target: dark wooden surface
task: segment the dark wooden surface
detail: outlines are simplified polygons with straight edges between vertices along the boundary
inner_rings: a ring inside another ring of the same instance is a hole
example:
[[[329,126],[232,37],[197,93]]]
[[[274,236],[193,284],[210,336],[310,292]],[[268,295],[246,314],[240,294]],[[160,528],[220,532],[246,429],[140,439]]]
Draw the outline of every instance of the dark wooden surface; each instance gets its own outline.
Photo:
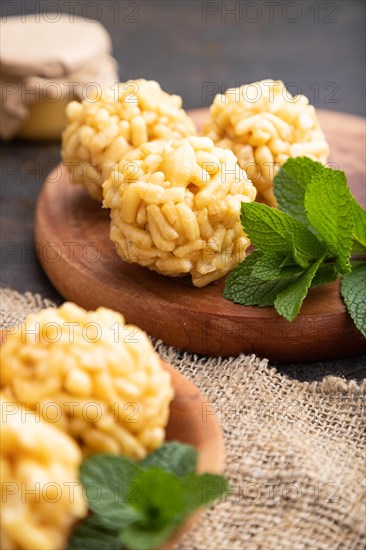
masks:
[[[137,6],[136,23],[127,23],[130,8],[126,9],[126,2],[119,2],[119,15],[112,7],[116,2],[100,2],[97,17],[111,33],[115,55],[120,65],[120,76],[122,80],[141,76],[158,80],[166,90],[182,94],[186,108],[210,104],[214,91],[219,88],[270,77],[295,83],[318,108],[342,111],[360,115],[365,115],[364,36],[365,5],[364,1],[342,0],[330,3],[305,0],[294,2],[298,7],[297,14],[283,11],[283,5],[274,9],[273,23],[263,1],[255,23],[256,14],[244,11],[246,2],[240,2],[241,15],[236,19],[225,12],[222,2],[213,2],[219,13],[207,17],[207,23],[203,22],[204,1],[146,1],[131,2]],[[37,260],[34,249],[33,228],[34,206],[43,181],[60,160],[59,143],[31,143],[16,141],[9,144],[1,144],[1,189],[2,284],[23,292],[27,290],[38,292],[59,302],[61,298],[48,281]],[[283,372],[300,379],[315,380],[326,374],[342,374],[348,378],[361,378],[365,376],[366,356],[359,356],[352,359],[303,365],[298,363],[284,367],[277,365]],[[90,2],[80,1],[73,8],[76,15],[84,14],[95,18]],[[25,3],[28,11],[34,11],[37,2],[23,2],[19,0],[7,4],[19,16]],[[70,9],[69,4],[61,1],[54,3],[66,12]],[[288,22],[295,15],[300,17],[296,23]],[[41,10],[50,3],[38,2]],[[230,8],[235,2],[226,2],[226,8]]]

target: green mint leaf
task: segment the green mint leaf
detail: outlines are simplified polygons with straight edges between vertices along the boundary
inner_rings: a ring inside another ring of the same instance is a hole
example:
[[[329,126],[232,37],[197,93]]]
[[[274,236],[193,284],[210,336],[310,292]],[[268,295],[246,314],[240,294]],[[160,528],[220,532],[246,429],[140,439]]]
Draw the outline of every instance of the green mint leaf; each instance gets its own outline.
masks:
[[[152,492],[158,488],[145,476],[140,487],[146,492],[143,501],[143,506],[146,516],[146,520],[129,526],[120,534],[121,541],[131,550],[148,550],[160,546],[172,533],[178,524],[177,516],[165,517],[164,522],[157,526],[157,518],[162,510],[166,510],[172,504],[176,507],[175,512],[180,513],[179,521],[183,520],[196,510],[222,497],[228,493],[228,483],[223,476],[208,474],[199,475],[189,474],[178,480],[173,475],[170,479],[166,477],[164,481],[167,485],[167,491],[174,493],[169,498],[169,502],[164,502],[166,496],[160,495],[158,499]],[[177,480],[181,489],[177,493],[177,486],[171,484],[172,479]],[[173,497],[179,493],[179,511]],[[149,499],[148,507],[144,506]]]
[[[150,528],[162,528],[167,524],[179,518],[184,511],[184,487],[181,479],[170,472],[166,472],[160,468],[150,468],[152,469],[142,471],[134,480],[130,487],[127,499],[129,505],[137,510],[141,513],[141,520],[137,523]]]
[[[286,279],[290,279],[303,272],[303,268],[298,265],[294,265],[292,259],[279,253],[267,254],[258,259],[253,268],[252,275],[255,278],[266,281],[272,281]],[[287,264],[290,260],[291,264]]]
[[[164,445],[139,464],[123,457],[103,454],[94,456],[84,461],[80,469],[80,476],[92,515],[80,522],[69,542],[68,550],[122,550],[127,547],[131,550],[149,550],[160,546],[189,514],[198,508],[221,496],[228,487],[225,478],[208,474],[197,475],[193,472],[197,463],[197,452],[191,447],[175,441]],[[156,466],[160,463],[165,469]]]
[[[316,286],[330,283],[336,280],[339,276],[337,268],[334,264],[325,264],[320,266],[313,279],[311,284],[311,288]]]
[[[185,510],[185,515],[188,515],[200,507],[206,506],[215,500],[220,499],[230,492],[227,480],[223,476],[211,474],[195,475],[197,474],[191,474],[184,477],[183,480],[185,492],[185,501],[186,505]]]
[[[261,307],[272,306],[277,295],[280,292],[288,285],[289,280],[285,279],[284,280],[266,281],[253,277],[252,272],[255,264],[262,255],[259,251],[254,251],[232,270],[227,278],[223,296],[227,299],[239,304],[249,306],[259,306]]]
[[[337,266],[340,273],[348,273],[351,268],[349,258],[352,246],[352,236],[354,224],[353,205],[352,196],[348,187],[346,178],[343,172],[330,169],[324,169],[323,171],[315,175],[307,187],[305,193],[305,206],[308,219],[312,225],[325,242],[330,253],[337,257]]]
[[[307,218],[304,204],[305,198],[305,190],[314,175],[320,173],[324,170],[324,166],[320,163],[313,160],[307,157],[300,157],[296,158],[289,158],[274,178],[274,194],[277,200],[279,209],[289,214],[294,218],[305,225],[311,230],[311,227]]]
[[[131,507],[137,510],[141,517],[138,521],[124,529],[120,533],[120,539],[128,548],[145,549],[154,548],[163,542],[184,518],[185,514],[184,486],[181,479],[171,473],[158,468],[152,468],[143,472],[132,482],[127,499]]]
[[[198,455],[196,450],[191,446],[174,441],[166,443],[155,451],[148,455],[143,461],[139,463],[139,466],[143,468],[160,467],[166,471],[181,476],[194,472],[196,469]]]
[[[119,540],[130,550],[150,550],[158,548],[168,539],[176,527],[174,524],[170,524],[159,530],[153,528],[143,527],[138,524],[132,524],[119,534]]]
[[[356,326],[364,337],[366,338],[366,284],[365,286],[366,278],[366,262],[358,265],[354,265],[351,272],[343,277],[341,284],[341,293],[348,311]]]
[[[324,251],[324,247],[313,233],[308,230],[305,226],[286,213],[259,203],[242,203],[241,212],[241,219],[244,231],[247,233],[252,243],[262,252],[272,254],[278,253],[285,254],[291,254],[296,263],[300,264],[304,268],[308,266],[310,261],[318,258]]]
[[[108,529],[101,523],[99,517],[95,514],[93,514],[79,523],[68,542],[67,550],[124,550],[124,545],[118,538],[118,532]]]
[[[120,529],[139,519],[139,515],[136,509],[130,507],[127,502],[127,497],[134,479],[140,474],[141,468],[135,463],[122,456],[115,456],[103,454],[99,454],[85,460],[82,464],[80,470],[80,477],[88,503],[90,509],[98,515],[100,520],[107,528],[116,529]]]
[[[355,248],[359,251],[366,251],[366,212],[356,200],[353,196],[352,198],[353,206],[353,211],[354,219],[355,223],[353,231],[353,238],[355,242],[356,246]]]
[[[366,248],[357,241],[358,240],[353,239],[352,249],[351,251],[351,255],[354,254],[363,254],[366,252]]]
[[[322,257],[310,266],[306,272],[301,275],[285,289],[279,293],[274,302],[275,307],[277,312],[291,322],[295,319],[299,312],[310,287],[315,274],[323,260]]]

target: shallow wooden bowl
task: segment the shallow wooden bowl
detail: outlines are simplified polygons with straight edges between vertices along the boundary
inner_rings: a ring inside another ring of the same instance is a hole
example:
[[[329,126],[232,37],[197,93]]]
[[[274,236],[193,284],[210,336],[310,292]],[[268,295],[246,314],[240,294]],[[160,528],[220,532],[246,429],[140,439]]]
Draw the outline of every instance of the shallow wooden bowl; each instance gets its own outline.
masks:
[[[166,362],[162,361],[162,367],[170,373],[174,392],[174,397],[171,403],[169,420],[166,431],[166,437],[168,441],[174,440],[191,445],[197,449],[198,457],[197,472],[219,474],[223,473],[224,463],[224,446],[223,433],[214,411],[213,407],[196,386],[179,372]],[[199,510],[189,518],[160,549],[170,550],[191,527],[201,514]],[[6,331],[0,331],[0,345],[6,341]]]
[[[35,228],[37,251],[43,268],[54,285],[64,297],[88,309],[94,309],[101,305],[121,311],[128,322],[139,326],[151,335],[161,339],[167,344],[203,355],[222,356],[254,353],[278,361],[300,361],[330,359],[366,351],[366,341],[355,327],[340,297],[338,282],[311,289],[298,317],[292,324],[279,315],[272,307],[262,308],[237,305],[223,298],[224,279],[200,289],[193,287],[188,277],[172,278],[162,276],[136,264],[128,264],[119,258],[109,236],[109,212],[90,198],[81,186],[70,185],[68,171],[61,164],[46,180],[38,201]],[[323,111],[318,114],[331,147],[333,161],[346,172],[352,190],[359,201],[365,203],[365,173],[363,144],[365,128],[363,119],[349,115]],[[207,113],[204,109],[190,112],[199,127]]]
[[[197,473],[206,473],[222,474],[224,467],[224,446],[223,433],[216,416],[213,407],[196,386],[170,365],[162,361],[164,368],[170,372],[175,393],[170,409],[170,415],[167,430],[167,440],[175,440],[192,445],[198,452]],[[198,519],[202,511],[198,510],[190,517],[160,549],[170,550]]]

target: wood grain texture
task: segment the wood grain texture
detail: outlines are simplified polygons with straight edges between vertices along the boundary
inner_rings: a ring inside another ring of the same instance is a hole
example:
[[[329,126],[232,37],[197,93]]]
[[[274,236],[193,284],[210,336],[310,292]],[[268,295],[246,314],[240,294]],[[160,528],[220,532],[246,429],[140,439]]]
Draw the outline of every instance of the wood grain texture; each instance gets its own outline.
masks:
[[[188,278],[177,279],[162,276],[137,265],[129,265],[118,258],[113,244],[109,239],[109,213],[88,197],[81,187],[68,185],[69,177],[66,169],[61,166],[47,178],[39,198],[36,214],[36,239],[38,256],[51,281],[62,295],[84,307],[93,309],[101,305],[122,311],[128,323],[135,323],[151,335],[179,348],[204,355],[223,356],[237,355],[242,352],[255,354],[284,362],[328,359],[353,355],[366,350],[366,342],[354,326],[340,298],[338,283],[318,287],[311,290],[297,319],[290,324],[271,308],[246,307],[234,304],[222,298],[224,280],[214,283],[202,289],[193,288]],[[363,150],[364,120],[355,116],[322,111],[318,114],[331,147],[331,161],[346,171],[352,191],[360,202],[365,202]],[[198,110],[191,113],[199,127],[207,111]]]

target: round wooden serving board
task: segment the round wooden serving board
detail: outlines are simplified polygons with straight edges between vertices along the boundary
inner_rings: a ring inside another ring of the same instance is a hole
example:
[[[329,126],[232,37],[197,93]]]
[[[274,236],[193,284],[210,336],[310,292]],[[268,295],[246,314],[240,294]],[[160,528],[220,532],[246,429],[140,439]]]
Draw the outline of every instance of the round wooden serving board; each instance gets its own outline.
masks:
[[[202,289],[194,288],[188,278],[171,278],[162,276],[140,266],[127,264],[119,258],[109,237],[109,212],[88,196],[82,187],[70,185],[68,171],[61,164],[46,180],[39,198],[36,213],[36,241],[39,258],[50,280],[64,297],[88,309],[104,306],[122,311],[128,323],[134,323],[155,337],[162,339],[164,343],[204,355],[225,356],[254,353],[271,359],[285,362],[327,359],[356,354],[366,350],[366,341],[357,330],[347,313],[339,295],[339,283],[312,288],[296,321],[290,323],[278,315],[273,308],[246,307],[229,302],[222,297],[224,280],[214,283]],[[345,171],[353,193],[360,202],[365,203],[365,127],[363,118],[327,111],[319,111],[319,117],[331,147],[331,160],[336,166]],[[190,113],[199,128],[207,110],[197,110]]]

